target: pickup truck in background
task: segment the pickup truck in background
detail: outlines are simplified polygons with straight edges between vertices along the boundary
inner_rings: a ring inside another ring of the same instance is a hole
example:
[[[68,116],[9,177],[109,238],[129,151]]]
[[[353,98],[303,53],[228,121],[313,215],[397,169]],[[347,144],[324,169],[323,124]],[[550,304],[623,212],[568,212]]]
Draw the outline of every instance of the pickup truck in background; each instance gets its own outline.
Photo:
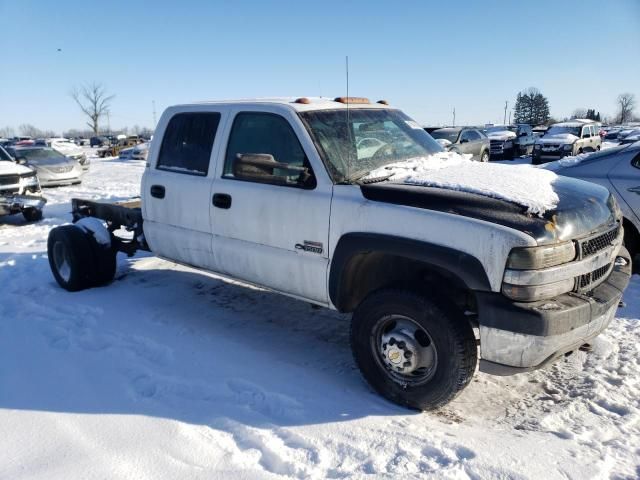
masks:
[[[522,168],[553,176],[557,205],[535,215],[519,202],[444,186],[413,185],[393,180],[386,168],[449,154],[410,117],[383,102],[372,103],[365,99],[340,97],[215,102],[172,106],[163,113],[152,141],[141,185],[141,199],[119,204],[73,199],[73,223],[52,229],[47,243],[51,271],[59,284],[70,292],[108,284],[114,278],[117,251],[132,255],[144,249],[168,260],[275,291],[322,307],[353,313],[349,339],[356,363],[370,385],[389,400],[408,407],[427,410],[444,406],[469,384],[477,367],[493,374],[512,374],[542,367],[582,346],[606,328],[616,311],[631,274],[631,261],[622,241],[621,214],[614,197],[603,187],[526,167],[464,161],[475,168],[501,170],[488,178],[505,178]]]
[[[521,156],[532,153],[536,137],[531,126],[527,124],[518,124],[514,125],[501,125],[488,127],[486,133],[490,141],[490,154],[493,159],[501,158],[512,160]]]
[[[0,146],[0,216],[22,213],[26,221],[38,221],[42,219],[42,211],[46,201],[42,196],[40,185],[36,171],[28,167],[19,164]]]

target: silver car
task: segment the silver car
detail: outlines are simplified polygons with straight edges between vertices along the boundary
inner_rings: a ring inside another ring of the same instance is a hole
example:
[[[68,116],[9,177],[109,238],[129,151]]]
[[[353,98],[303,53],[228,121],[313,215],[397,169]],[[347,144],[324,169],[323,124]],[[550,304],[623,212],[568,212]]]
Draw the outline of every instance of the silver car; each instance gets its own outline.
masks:
[[[640,142],[611,148],[590,155],[584,160],[574,165],[570,165],[556,169],[556,174],[581,179],[605,186],[614,194],[623,213],[625,234],[624,241],[631,254],[636,257],[634,271],[640,271],[640,151]]]
[[[81,183],[81,178],[83,173],[83,169],[79,162],[64,155],[49,147],[35,146],[29,146],[27,147],[14,147],[7,150],[15,159],[19,163],[28,165],[36,169],[41,186],[61,186]]]

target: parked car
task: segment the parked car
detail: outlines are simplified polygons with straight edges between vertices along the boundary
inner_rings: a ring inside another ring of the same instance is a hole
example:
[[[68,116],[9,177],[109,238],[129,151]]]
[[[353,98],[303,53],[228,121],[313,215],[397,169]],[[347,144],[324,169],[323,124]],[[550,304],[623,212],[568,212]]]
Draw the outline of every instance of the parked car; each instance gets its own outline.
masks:
[[[412,183],[412,175],[431,164],[424,157],[447,156],[437,142],[402,111],[358,97],[234,101],[172,106],[164,112],[155,131],[159,148],[152,148],[141,182],[141,200],[115,204],[79,199],[72,200],[73,224],[51,229],[47,249],[52,274],[62,288],[75,291],[112,282],[116,269],[116,250],[132,255],[141,250],[345,313],[353,313],[349,339],[356,363],[373,388],[393,402],[416,409],[434,409],[446,404],[471,382],[480,355],[480,370],[506,374],[539,368],[590,341],[612,321],[631,274],[629,254],[622,245],[621,214],[614,198],[605,187],[560,176],[553,183],[535,168],[461,161],[435,163],[437,186]],[[524,175],[556,201],[531,213],[525,204],[545,194],[520,184]],[[387,144],[364,156],[357,147],[362,138],[375,138]],[[132,234],[124,241],[117,238],[122,226]],[[406,181],[393,178],[395,169],[407,173]],[[459,175],[472,165],[475,175]]]
[[[490,154],[492,158],[514,159],[532,152],[535,141],[535,137],[531,126],[527,124],[517,124],[511,125],[494,126],[487,128],[487,135],[490,141]]]
[[[79,162],[64,155],[49,147],[38,147],[34,146],[22,147],[16,146],[11,147],[7,150],[15,159],[19,163],[32,167],[36,170],[42,186],[61,186],[81,183],[81,179],[83,170]]]
[[[42,217],[42,211],[46,201],[42,196],[41,190],[36,171],[25,166],[17,164],[11,156],[0,146],[0,216],[10,215],[21,213],[27,221],[39,221]]]
[[[640,223],[640,142],[635,144],[613,147],[590,155],[579,163],[555,169],[558,174],[597,183],[606,187],[614,194],[623,213],[624,241],[631,254],[636,256],[638,260],[634,265],[636,271],[640,270]]]
[[[110,145],[110,139],[106,137],[100,136],[93,136],[95,137],[91,137],[89,142],[91,147],[101,147]]]
[[[611,127],[606,130],[606,132],[604,138],[606,140],[617,140],[618,134],[620,133],[621,129],[620,127]]]
[[[488,162],[490,158],[490,145],[489,138],[482,132],[476,128],[468,127],[448,127],[435,130],[430,133],[432,137],[442,145],[444,149],[463,154],[472,154],[472,160]]]
[[[90,161],[82,148],[81,148],[74,143],[64,138],[51,138],[47,140],[47,145],[62,154],[77,161],[85,171],[89,170],[90,165]]]
[[[640,128],[637,128],[627,133],[619,140],[620,144],[627,144],[634,143],[640,140]]]
[[[544,136],[536,140],[533,152],[532,161],[533,164],[539,164],[557,160],[566,156],[572,156],[587,152],[592,152],[600,150],[602,141],[598,133],[599,127],[598,123],[586,123],[582,121],[570,121],[568,122],[563,122],[552,125]]]

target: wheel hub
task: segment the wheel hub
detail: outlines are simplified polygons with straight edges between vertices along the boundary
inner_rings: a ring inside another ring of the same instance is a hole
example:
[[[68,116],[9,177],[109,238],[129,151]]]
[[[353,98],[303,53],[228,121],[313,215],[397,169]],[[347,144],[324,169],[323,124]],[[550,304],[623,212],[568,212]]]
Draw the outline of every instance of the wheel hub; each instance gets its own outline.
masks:
[[[392,331],[383,335],[381,339],[381,350],[385,364],[394,371],[404,374],[409,374],[416,370],[420,362],[420,346],[409,332],[392,330]]]

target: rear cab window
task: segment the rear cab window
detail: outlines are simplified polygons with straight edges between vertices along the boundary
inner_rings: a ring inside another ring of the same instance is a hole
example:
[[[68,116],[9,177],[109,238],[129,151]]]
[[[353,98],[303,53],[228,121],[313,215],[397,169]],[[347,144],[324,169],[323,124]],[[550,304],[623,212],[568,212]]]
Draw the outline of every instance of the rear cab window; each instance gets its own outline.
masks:
[[[187,112],[174,115],[170,120],[164,133],[157,164],[155,169],[185,174],[204,176],[208,174],[212,148],[221,118],[221,114],[217,112]]]

